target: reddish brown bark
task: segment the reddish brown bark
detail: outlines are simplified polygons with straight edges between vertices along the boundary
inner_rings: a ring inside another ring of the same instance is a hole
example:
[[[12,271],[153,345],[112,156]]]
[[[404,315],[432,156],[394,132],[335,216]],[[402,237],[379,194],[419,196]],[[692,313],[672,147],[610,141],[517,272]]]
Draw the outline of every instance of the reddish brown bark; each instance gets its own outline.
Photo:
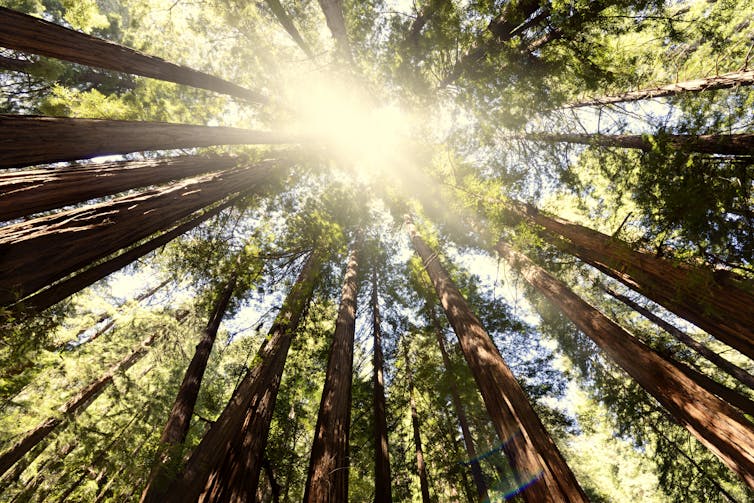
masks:
[[[477,457],[473,439],[469,426],[464,406],[461,401],[455,377],[452,370],[451,361],[445,345],[445,339],[440,326],[439,321],[435,315],[434,308],[430,308],[430,313],[436,339],[442,356],[445,373],[448,382],[452,403],[461,428],[465,448],[469,459],[469,463],[477,495],[478,501],[489,501],[489,496],[487,490],[487,486]]]
[[[451,325],[459,339],[462,351],[477,384],[490,417],[504,446],[508,458],[526,501],[536,502],[555,501],[588,501],[570,469],[534,411],[525,394],[488,335],[443,267],[418,234],[411,220],[407,216],[406,225],[415,249],[422,260]]]
[[[271,180],[276,170],[272,163],[264,163],[184,180],[168,186],[118,198],[107,202],[61,212],[4,227],[0,231],[0,305],[7,305],[115,252],[168,227],[178,220],[186,217],[197,210],[236,192],[254,190]]]
[[[59,408],[58,414],[45,419],[34,428],[26,432],[9,448],[0,455],[0,475],[4,474],[15,463],[35,446],[42,441],[59,426],[71,419],[81,412],[108,387],[117,373],[123,372],[132,366],[145,355],[154,338],[152,335],[126,357],[114,365],[99,378],[89,384],[78,392]]]
[[[223,210],[239,201],[242,196],[235,196],[209,209],[192,214],[189,220],[139,245],[129,249],[125,252],[78,273],[24,299],[13,308],[27,315],[32,315],[50,307],[101,279],[117,271],[150,252],[164,245],[207,220],[215,216]]]
[[[422,503],[431,503],[426,466],[424,459],[421,437],[419,417],[414,397],[414,386],[413,375],[411,369],[411,364],[408,351],[408,347],[404,343],[404,356],[409,394],[409,399],[412,421],[412,427],[414,446],[417,463],[417,472],[419,477],[422,499]]]
[[[384,364],[382,346],[382,336],[378,294],[377,289],[377,272],[373,268],[372,275],[372,290],[371,295],[373,335],[374,339],[373,370],[373,401],[375,425],[374,437],[375,447],[375,503],[392,503],[390,466],[384,385],[383,368]]]
[[[619,294],[608,288],[603,290],[616,299],[622,302],[661,328],[682,343],[698,352],[702,356],[722,370],[738,380],[752,389],[754,389],[754,376],[742,368],[723,358],[705,345],[697,341],[687,334],[673,325],[664,320],[646,308],[624,295]]]
[[[212,146],[217,145],[298,143],[303,139],[269,132],[226,127],[211,127],[197,125],[151,122],[10,115],[0,115],[0,168],[13,168],[40,164],[87,159],[98,156],[121,154],[135,152]]]
[[[85,201],[135,188],[163,184],[170,181],[231,168],[239,163],[238,159],[225,156],[204,157],[200,156],[183,156],[179,157],[151,160],[88,164],[56,169],[10,171],[0,174],[0,220],[8,220]]]
[[[304,495],[304,503],[316,503],[347,502],[348,498],[349,441],[350,425],[351,393],[357,293],[358,284],[357,279],[359,244],[356,244],[351,252],[349,257],[341,295],[341,301],[329,356],[327,369],[315,432]]]
[[[527,140],[549,143],[569,143],[646,150],[651,151],[656,143],[667,142],[667,144],[675,149],[683,151],[710,154],[733,155],[754,155],[754,133],[693,135],[683,134],[666,134],[656,137],[649,135],[614,135],[590,134],[528,133],[522,137]]]
[[[150,495],[153,491],[152,486],[167,479],[167,468],[180,452],[180,446],[184,442],[189,430],[191,420],[207,364],[222,320],[226,312],[236,286],[238,273],[236,270],[225,284],[221,291],[217,294],[209,320],[186,371],[167,421],[160,438],[161,450],[158,456],[158,461],[153,467],[145,487],[142,500],[148,500]]]
[[[543,237],[564,251],[577,257],[681,317],[693,323],[718,339],[754,359],[754,295],[730,278],[721,282],[711,270],[683,263],[677,263],[643,252],[633,250],[627,243],[580,225],[558,218],[544,215],[531,205],[510,201],[505,205],[514,221],[525,221],[544,227]]]
[[[299,47],[310,59],[314,59],[314,54],[297,29],[292,20],[279,0],[265,0],[265,2],[273,13],[278,21]]]
[[[315,251],[307,260],[285,301],[269,333],[268,342],[260,349],[257,360],[261,363],[247,372],[227,406],[194,451],[178,479],[168,488],[164,486],[148,496],[142,496],[142,501],[155,501],[177,503],[188,501],[254,501],[263,457],[281,378],[290,345],[311,298],[320,270],[320,256]]]
[[[69,29],[62,26],[9,9],[0,6],[0,46],[20,51],[42,55],[80,64],[154,78],[200,88],[245,99],[254,102],[264,103],[268,100],[257,92],[249,90],[230,82],[184,66],[177,65],[123,46]]]
[[[505,260],[519,268],[524,278],[551,302],[562,310],[582,332],[594,341],[600,348],[664,406],[678,422],[688,429],[698,440],[720,458],[728,467],[739,475],[749,487],[754,487],[754,427],[734,408],[701,387],[686,375],[675,365],[652,350],[576,295],[561,282],[551,276],[524,256],[501,242],[495,248]]]
[[[683,93],[722,89],[754,85],[754,70],[732,72],[716,76],[673,83],[656,87],[627,92],[616,95],[599,97],[568,104],[564,108],[575,108],[591,106],[598,106],[678,95]]]

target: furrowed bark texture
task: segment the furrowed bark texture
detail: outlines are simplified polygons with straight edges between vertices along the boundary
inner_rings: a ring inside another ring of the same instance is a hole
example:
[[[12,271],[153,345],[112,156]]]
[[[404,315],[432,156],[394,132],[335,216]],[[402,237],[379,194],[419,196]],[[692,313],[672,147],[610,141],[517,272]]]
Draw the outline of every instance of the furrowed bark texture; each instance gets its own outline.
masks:
[[[445,368],[445,374],[447,377],[453,406],[461,428],[465,448],[469,459],[469,463],[477,495],[478,501],[485,501],[489,500],[486,483],[478,460],[472,436],[470,430],[464,406],[461,401],[455,377],[452,371],[451,361],[445,345],[445,339],[440,326],[433,309],[429,313],[431,313],[434,330]]]
[[[217,145],[298,143],[300,139],[275,133],[226,127],[215,127],[169,123],[13,115],[0,115],[0,168],[14,168],[39,164],[87,159],[98,156],[124,154],[133,152],[202,147]]]
[[[184,442],[189,430],[191,420],[207,364],[222,320],[226,312],[236,286],[238,272],[235,271],[215,298],[212,312],[184,376],[168,419],[160,437],[161,450],[158,454],[158,459],[151,472],[144,490],[145,500],[152,490],[152,486],[168,478],[167,469],[171,462],[180,452],[180,445]]]
[[[159,235],[116,256],[78,273],[74,276],[61,281],[24,299],[19,304],[14,304],[13,308],[27,315],[32,315],[50,307],[101,279],[117,271],[150,252],[168,243],[174,239],[220,213],[223,210],[239,201],[244,196],[235,196],[209,209],[192,214],[187,221],[164,233]]]
[[[519,268],[524,278],[551,302],[563,311],[583,333],[593,340],[601,349],[665,407],[679,423],[715,454],[750,487],[754,487],[754,427],[733,407],[702,388],[682,372],[678,367],[655,352],[580,298],[561,282],[554,278],[523,255],[515,251],[506,244],[499,242],[496,249],[505,260]]]
[[[312,449],[304,497],[306,503],[348,502],[348,482],[351,393],[357,293],[357,278],[359,246],[358,242],[350,253],[341,295],[341,301],[331,347]]]
[[[419,477],[422,499],[422,503],[431,503],[426,466],[424,459],[421,437],[419,417],[414,397],[414,384],[409,357],[408,348],[404,344],[404,358],[405,362],[409,393],[409,398],[412,421],[412,427],[414,446],[417,463],[417,472]]]
[[[271,180],[276,171],[273,163],[262,163],[256,165],[225,171],[181,181],[168,186],[118,198],[107,202],[61,212],[0,228],[0,305],[7,305],[88,265],[169,226],[196,211],[233,193],[252,190]]]
[[[163,184],[173,180],[187,178],[205,173],[232,168],[240,162],[236,157],[220,157],[182,156],[153,160],[88,164],[56,169],[22,170],[0,173],[0,220],[8,220],[70,205],[140,187]]]
[[[530,404],[525,394],[488,335],[445,270],[439,262],[437,253],[433,253],[418,234],[411,220],[407,216],[406,225],[415,249],[421,258],[450,323],[459,339],[462,351],[478,386],[489,415],[504,446],[512,468],[521,488],[521,494],[528,502],[562,501],[588,501],[568,466]]]
[[[125,358],[113,366],[99,378],[85,387],[68,400],[64,405],[60,407],[58,415],[47,418],[32,429],[23,434],[14,444],[0,455],[0,475],[4,474],[20,459],[35,446],[42,441],[60,425],[71,419],[86,409],[91,402],[101,394],[112,381],[115,375],[128,369],[147,353],[148,347],[154,341],[154,336],[151,336]]]
[[[735,280],[719,281],[711,270],[682,263],[674,263],[647,253],[632,250],[628,244],[604,234],[559,218],[546,216],[530,205],[512,201],[505,204],[514,221],[525,221],[544,227],[543,237],[564,251],[575,256],[681,317],[693,323],[718,339],[754,359],[754,295],[737,284]]]
[[[371,295],[373,335],[374,339],[373,368],[373,401],[375,425],[374,437],[375,447],[375,503],[392,503],[390,466],[384,385],[383,367],[384,363],[382,348],[382,336],[377,285],[378,279],[376,270],[372,271],[372,290]]]
[[[20,51],[42,55],[84,65],[123,72],[153,78],[204,89],[245,99],[253,102],[266,103],[267,99],[260,94],[214,76],[183,66],[177,65],[123,46],[78,32],[11,9],[0,7],[0,46]]]
[[[616,299],[620,301],[640,314],[668,333],[682,343],[694,350],[716,366],[752,389],[754,389],[754,376],[742,368],[723,358],[708,347],[692,338],[692,337],[631,299],[608,288],[603,290]]]
[[[741,86],[748,86],[754,84],[754,70],[727,73],[712,77],[696,79],[634,91],[624,93],[612,96],[605,96],[572,103],[565,106],[565,108],[575,108],[591,106],[598,106],[656,98],[672,96],[683,93],[731,88]]]
[[[260,350],[257,358],[260,363],[247,372],[227,406],[193,452],[183,471],[172,485],[159,488],[152,494],[142,496],[142,502],[158,502],[182,503],[186,501],[226,501],[237,502],[252,501],[255,496],[271,421],[287,355],[294,335],[310,301],[320,270],[320,255],[315,251],[310,255],[285,301],[269,333],[269,340]]]
[[[528,133],[522,137],[527,140],[549,143],[569,143],[635,149],[646,151],[651,151],[656,143],[665,141],[675,149],[690,152],[712,154],[749,156],[754,154],[754,133],[693,135],[671,134],[654,137],[650,135],[619,135]]]

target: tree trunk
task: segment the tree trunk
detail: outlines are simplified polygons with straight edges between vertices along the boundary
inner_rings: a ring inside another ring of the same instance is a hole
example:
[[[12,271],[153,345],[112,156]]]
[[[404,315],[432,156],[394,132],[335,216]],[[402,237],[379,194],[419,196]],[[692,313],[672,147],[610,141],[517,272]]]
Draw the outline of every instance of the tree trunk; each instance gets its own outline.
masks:
[[[206,206],[236,192],[257,189],[272,178],[275,171],[273,164],[262,164],[217,173],[181,181],[171,185],[126,196],[102,203],[60,212],[0,228],[0,305],[7,305],[113,253],[137,242]]]
[[[304,495],[304,503],[346,503],[348,499],[349,442],[350,422],[351,394],[356,307],[358,286],[357,279],[359,245],[358,239],[350,254],[341,295],[341,301],[332,342],[322,396],[318,415]]]
[[[352,55],[345,24],[343,12],[343,0],[318,0],[322,11],[325,16],[327,25],[330,30],[332,35],[336,42],[338,49],[348,62],[352,62]]]
[[[434,307],[430,307],[430,315],[436,337],[443,361],[447,378],[454,410],[462,431],[463,439],[468,458],[475,487],[478,501],[489,501],[489,496],[487,492],[487,487],[476,452],[464,407],[461,401],[451,363],[445,344],[445,340],[440,326],[439,321],[435,315]]]
[[[53,285],[22,300],[18,305],[13,305],[14,309],[18,310],[27,315],[33,315],[42,311],[115,272],[150,252],[166,244],[218,214],[223,210],[237,203],[244,196],[235,196],[207,210],[201,211],[192,215],[189,220],[160,235],[130,249],[123,253],[85,270],[70,278],[58,282]]]
[[[754,295],[743,289],[733,279],[720,280],[713,271],[683,263],[675,263],[644,252],[635,251],[627,244],[615,238],[559,218],[545,216],[531,205],[510,201],[505,205],[514,221],[526,221],[543,227],[546,232],[539,232],[544,238],[567,253],[575,256],[681,317],[693,323],[721,341],[738,350],[750,358],[754,358]]]
[[[418,42],[421,32],[425,26],[435,15],[441,8],[450,4],[450,0],[429,0],[429,3],[425,4],[412,23],[405,39],[405,44],[416,46]]]
[[[163,184],[171,181],[232,168],[238,164],[238,159],[225,156],[206,157],[196,156],[183,156],[155,160],[133,161],[79,165],[67,168],[13,171],[0,173],[0,221],[13,219],[86,201],[136,188]]]
[[[304,40],[300,33],[297,29],[292,20],[279,0],[264,0],[278,21],[299,47],[310,59],[314,59],[315,57],[313,52],[309,46]]]
[[[135,349],[125,358],[113,366],[100,377],[85,387],[68,400],[59,410],[58,414],[47,418],[32,429],[23,434],[14,444],[0,455],[0,475],[4,474],[10,468],[22,457],[42,441],[60,425],[71,419],[86,409],[90,403],[100,395],[112,381],[117,373],[125,371],[132,366],[147,353],[147,349],[154,339],[154,335],[152,335]]]
[[[188,433],[192,416],[208,361],[221,323],[236,287],[239,270],[235,270],[232,274],[221,291],[216,296],[210,317],[184,376],[168,419],[160,438],[160,448],[157,462],[153,467],[144,490],[145,500],[152,491],[152,485],[164,485],[169,478],[168,468],[181,452],[181,447]]]
[[[0,46],[24,52],[42,55],[84,65],[118,71],[153,78],[204,89],[245,99],[253,102],[266,103],[267,99],[257,92],[249,90],[230,82],[184,66],[177,65],[123,46],[69,29],[62,26],[9,9],[0,7]]]
[[[639,149],[645,151],[652,151],[655,145],[665,142],[674,149],[682,151],[709,154],[750,156],[754,154],[754,133],[696,135],[680,134],[664,134],[656,136],[648,135],[614,135],[590,134],[526,133],[522,138],[529,141],[535,141],[549,143],[569,143],[633,149]]]
[[[14,168],[40,164],[87,159],[99,156],[122,154],[136,152],[213,146],[218,145],[300,143],[304,138],[268,132],[226,127],[212,127],[197,125],[154,122],[10,115],[0,115],[0,168]]]
[[[432,252],[418,234],[408,215],[406,225],[415,249],[421,258],[452,327],[459,339],[462,351],[478,386],[489,415],[505,448],[506,453],[521,489],[521,495],[529,502],[564,501],[588,501],[584,493],[530,404],[523,390],[502,358],[496,347],[437,258],[437,254]]]
[[[182,503],[186,501],[252,501],[255,496],[271,421],[288,351],[293,337],[310,301],[320,270],[321,255],[316,250],[307,259],[295,283],[287,297],[269,333],[268,340],[256,357],[260,364],[248,371],[235,392],[229,403],[193,452],[184,469],[177,479],[164,493],[164,498],[160,498],[159,488],[152,494],[142,496],[142,502],[151,501]]]
[[[591,106],[600,106],[612,104],[679,95],[683,93],[722,89],[754,85],[754,70],[732,72],[716,76],[691,80],[623,93],[616,95],[600,97],[568,104],[563,108],[575,108]]]
[[[65,459],[74,449],[77,445],[76,441],[67,443],[57,450],[54,455],[46,459],[37,466],[35,476],[26,482],[24,486],[9,502],[14,503],[19,502],[23,503],[32,501],[32,496],[36,496],[36,501],[44,501],[47,493],[49,493],[50,488],[38,492],[40,484],[62,469],[63,468]]]
[[[584,334],[590,338],[614,361],[620,366],[669,411],[672,416],[744,480],[749,487],[754,487],[754,427],[734,408],[702,388],[682,372],[677,366],[659,355],[577,296],[561,282],[551,276],[520,253],[516,252],[501,241],[496,248],[504,259],[519,268],[524,278],[551,302],[562,310]]]
[[[690,336],[673,325],[664,320],[646,308],[624,295],[619,294],[608,288],[604,288],[604,291],[640,314],[668,333],[682,343],[694,350],[719,368],[750,388],[754,390],[754,376],[742,368],[728,361],[703,344],[697,341]]]
[[[410,407],[411,411],[413,438],[417,463],[417,471],[419,476],[422,499],[422,503],[431,503],[428,480],[421,439],[419,418],[414,397],[414,384],[407,344],[404,344],[404,356],[408,386]]]
[[[7,71],[10,71],[22,73],[28,73],[30,69],[35,63],[33,61],[11,58],[0,56],[0,69]]]
[[[373,399],[375,426],[374,436],[375,448],[375,503],[392,503],[390,466],[384,385],[383,371],[384,363],[383,359],[381,321],[378,301],[377,282],[377,272],[373,267],[372,276],[372,290],[371,297],[374,344],[373,365]]]

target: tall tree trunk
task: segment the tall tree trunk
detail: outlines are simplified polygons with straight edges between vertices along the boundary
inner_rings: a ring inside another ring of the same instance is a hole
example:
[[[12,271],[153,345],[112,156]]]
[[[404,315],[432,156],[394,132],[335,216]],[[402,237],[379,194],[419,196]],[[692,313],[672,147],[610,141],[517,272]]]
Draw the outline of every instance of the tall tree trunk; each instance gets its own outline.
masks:
[[[327,369],[317,421],[305,489],[304,503],[345,503],[348,499],[349,444],[353,351],[358,284],[357,280],[358,258],[361,237],[357,238],[349,257],[341,295],[341,301],[329,356]]]
[[[404,342],[404,356],[409,394],[409,400],[411,412],[413,437],[415,451],[417,463],[417,471],[419,476],[422,499],[422,503],[431,503],[426,466],[424,458],[420,430],[420,426],[419,417],[414,397],[414,384],[408,347]]]
[[[668,333],[680,342],[694,350],[719,368],[750,388],[754,390],[754,376],[742,368],[730,362],[703,344],[697,341],[683,331],[664,320],[649,310],[628,297],[618,293],[608,288],[604,288],[604,291],[640,314]]]
[[[0,69],[7,71],[10,71],[22,73],[28,73],[35,63],[33,61],[16,59],[17,58],[11,58],[0,56]]]
[[[15,310],[19,310],[26,315],[34,315],[52,306],[79,291],[115,272],[150,252],[166,244],[218,214],[223,210],[237,203],[244,195],[232,197],[209,209],[200,211],[191,215],[187,221],[141,244],[131,248],[121,254],[97,264],[69,278],[63,280],[22,300],[19,304],[13,306]]]
[[[27,481],[24,486],[9,502],[14,503],[19,502],[23,503],[31,501],[33,496],[36,496],[36,501],[44,501],[46,495],[49,491],[50,487],[46,490],[38,491],[40,485],[63,468],[65,459],[74,449],[78,443],[74,441],[65,444],[60,448],[51,456],[39,464],[36,469],[36,475]]]
[[[336,42],[339,51],[348,62],[353,62],[351,49],[345,24],[343,9],[343,0],[318,0],[322,11],[325,16],[327,25],[330,30],[332,35]]]
[[[0,173],[0,220],[8,220],[70,205],[136,188],[162,184],[175,180],[232,168],[240,162],[237,158],[226,156],[205,157],[201,156],[182,156],[152,160],[88,164],[56,169],[25,170]]]
[[[681,317],[693,323],[718,339],[754,359],[754,295],[731,279],[720,280],[712,270],[683,263],[677,263],[643,252],[633,250],[628,244],[610,236],[559,218],[544,215],[531,205],[510,201],[505,205],[509,215],[516,222],[524,221],[544,227],[543,237],[565,252],[575,256]]]
[[[374,436],[375,448],[375,503],[388,503],[392,502],[390,466],[384,385],[383,369],[384,365],[382,346],[382,336],[377,285],[378,280],[376,269],[372,270],[372,290],[371,294],[373,335],[374,339],[373,370],[373,399],[375,426]]]
[[[437,258],[420,237],[408,215],[406,225],[415,249],[421,258],[447,316],[459,340],[462,351],[478,386],[489,415],[505,448],[507,455],[521,488],[521,494],[528,502],[563,501],[588,501],[568,466],[529,402],[523,390],[502,358],[496,347]]]
[[[304,138],[268,132],[226,127],[213,127],[197,125],[154,122],[13,115],[0,115],[0,161],[0,168],[14,168],[40,164],[87,159],[98,156],[121,154],[143,151],[165,150],[219,145],[300,143]]]
[[[569,143],[633,149],[639,149],[645,151],[651,151],[657,143],[667,142],[669,146],[682,151],[710,154],[754,156],[754,133],[696,135],[682,134],[664,134],[656,136],[648,135],[619,135],[585,134],[533,133],[526,133],[522,138],[526,140],[550,143]]]
[[[674,96],[684,93],[731,88],[742,86],[749,86],[754,84],[754,70],[742,70],[711,77],[696,79],[628,92],[610,96],[604,96],[568,104],[563,108],[575,108],[591,106],[600,106],[612,104],[664,97]]]
[[[264,0],[278,21],[299,47],[310,59],[314,59],[315,57],[313,52],[309,46],[304,40],[300,33],[297,29],[292,20],[279,0]]]
[[[246,89],[233,83],[187,67],[178,65],[105,40],[90,36],[38,18],[0,6],[0,46],[20,51],[42,55],[80,64],[144,76],[204,89],[245,99],[253,102],[266,103],[267,99],[258,92]]]
[[[496,249],[505,260],[519,268],[525,280],[542,293],[550,302],[559,307],[574,324],[655,398],[704,445],[714,453],[750,487],[754,487],[754,427],[734,408],[702,388],[686,375],[675,365],[652,350],[576,295],[561,282],[551,276],[524,256],[510,248],[507,244],[499,242]]]
[[[145,500],[152,491],[152,485],[165,485],[169,477],[169,467],[181,453],[181,447],[188,433],[191,420],[203,378],[212,349],[221,323],[236,287],[239,271],[235,270],[225,284],[222,290],[218,292],[207,324],[197,345],[193,356],[188,366],[167,421],[160,438],[160,447],[157,462],[153,467],[144,490]]]
[[[159,490],[142,496],[142,501],[154,501],[180,503],[187,501],[251,501],[255,496],[271,421],[285,363],[290,345],[310,301],[320,270],[321,257],[319,251],[314,251],[307,259],[294,285],[288,295],[269,333],[268,341],[258,353],[259,365],[249,370],[239,385],[229,403],[193,452],[182,473],[160,498]]]
[[[153,334],[123,359],[114,365],[100,377],[82,389],[72,397],[59,409],[57,414],[46,419],[33,428],[25,433],[9,448],[0,455],[0,475],[4,474],[9,469],[22,457],[42,441],[59,426],[85,410],[110,384],[117,373],[125,371],[132,366],[147,353],[148,348],[154,340]]]
[[[436,338],[441,354],[449,387],[454,410],[462,431],[463,439],[470,466],[478,501],[489,501],[489,496],[487,492],[487,487],[477,455],[468,422],[465,410],[461,401],[457,385],[450,358],[445,345],[445,339],[438,319],[435,314],[434,307],[430,306],[430,312],[431,320]]]
[[[178,182],[172,185],[125,196],[102,203],[60,212],[0,228],[0,305],[7,305],[84,267],[167,227],[197,210],[236,192],[258,189],[273,178],[275,167],[270,164],[261,164],[207,175]]]

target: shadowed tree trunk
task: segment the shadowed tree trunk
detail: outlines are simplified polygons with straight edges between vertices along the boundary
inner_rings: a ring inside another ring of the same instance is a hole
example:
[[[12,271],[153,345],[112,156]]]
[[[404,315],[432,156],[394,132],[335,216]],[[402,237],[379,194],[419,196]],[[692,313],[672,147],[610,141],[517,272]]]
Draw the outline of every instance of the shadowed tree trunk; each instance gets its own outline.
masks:
[[[7,305],[121,249],[125,248],[158,231],[165,230],[177,220],[184,218],[199,209],[236,192],[254,190],[271,181],[275,173],[279,174],[273,163],[264,163],[185,180],[163,187],[121,197],[107,202],[61,212],[0,228],[0,305]]]
[[[575,478],[529,402],[523,390],[502,358],[498,350],[439,261],[437,253],[432,252],[419,235],[407,215],[406,225],[415,249],[421,258],[450,323],[459,339],[461,349],[478,386],[489,415],[501,440],[521,490],[520,494],[529,502],[562,501],[588,501]]]
[[[683,134],[664,134],[656,136],[648,135],[613,135],[591,134],[528,133],[520,137],[525,140],[549,143],[569,143],[633,149],[639,149],[645,151],[651,151],[656,144],[666,143],[675,149],[683,151],[710,154],[733,155],[741,155],[748,156],[754,154],[754,133],[693,135]]]
[[[142,501],[152,501],[180,503],[188,501],[252,501],[256,494],[263,457],[281,378],[290,345],[311,298],[320,272],[320,255],[316,250],[307,259],[294,285],[290,291],[269,333],[268,341],[260,350],[258,356],[259,365],[249,370],[235,392],[229,403],[193,452],[183,471],[160,500],[159,492],[142,497]]]
[[[376,269],[372,270],[372,289],[371,296],[374,345],[373,364],[373,399],[375,426],[374,436],[375,448],[375,503],[392,503],[390,465],[388,442],[388,433],[386,415],[383,370],[384,364],[382,346],[382,336],[377,285],[378,279]]]
[[[313,52],[309,46],[304,40],[300,33],[297,29],[292,20],[279,0],[264,0],[278,21],[299,47],[310,59],[314,59],[315,57]]]
[[[357,276],[360,238],[357,238],[349,257],[341,295],[341,301],[329,356],[324,386],[318,415],[304,495],[304,502],[311,503],[348,502],[349,443],[353,352],[358,281]]]
[[[11,71],[23,73],[28,73],[35,63],[33,61],[16,59],[17,58],[11,58],[0,56],[0,69],[8,71]]]
[[[727,373],[752,389],[754,389],[754,376],[742,368],[728,361],[703,344],[697,341],[687,334],[673,325],[664,320],[646,308],[624,295],[619,294],[608,288],[604,288],[604,291],[640,314],[668,333],[679,341],[697,352],[720,369]]]
[[[90,36],[32,16],[0,6],[0,46],[20,51],[42,55],[80,64],[138,75],[205,89],[255,102],[264,103],[268,100],[260,94],[214,76],[183,66],[178,65],[105,40]]]
[[[51,456],[39,464],[36,469],[36,475],[27,481],[22,490],[17,493],[9,502],[14,503],[19,502],[23,503],[31,501],[33,496],[36,496],[36,501],[44,501],[49,489],[38,491],[40,484],[63,469],[65,459],[74,449],[77,445],[76,441],[67,443],[57,450],[53,456]]]
[[[420,426],[419,417],[414,397],[414,384],[407,344],[404,342],[404,356],[409,394],[409,400],[411,412],[413,438],[417,464],[417,472],[419,477],[422,499],[422,503],[431,503],[426,466],[424,459],[420,430]]]
[[[711,270],[683,263],[677,263],[643,252],[633,250],[628,244],[610,236],[556,217],[549,217],[541,213],[533,206],[508,200],[506,207],[509,216],[516,222],[525,221],[545,228],[539,235],[565,252],[575,256],[681,317],[693,323],[718,339],[754,359],[754,295],[745,290],[733,279],[720,280]]]
[[[438,319],[435,314],[433,305],[429,310],[434,331],[442,357],[453,405],[455,413],[461,428],[465,448],[469,459],[469,463],[476,491],[476,496],[479,501],[489,501],[489,496],[487,492],[487,487],[479,461],[476,459],[477,455],[468,422],[465,410],[461,401],[452,367],[450,358],[446,348],[444,336]]]
[[[0,115],[0,161],[0,168],[14,168],[39,164],[87,159],[98,156],[121,154],[135,152],[212,146],[216,145],[300,143],[305,138],[268,132],[226,127],[213,127],[185,124],[115,120],[6,115]]]
[[[209,157],[195,156],[178,157],[152,160],[88,164],[56,169],[25,170],[0,173],[0,220],[8,220],[70,205],[140,187],[163,184],[167,182],[231,168],[240,163],[237,158],[222,156]]]
[[[45,289],[26,298],[18,305],[12,306],[25,314],[32,315],[50,307],[79,291],[115,272],[150,252],[168,243],[177,237],[185,233],[239,201],[244,196],[235,196],[207,210],[191,216],[189,220],[160,235],[132,248],[117,256],[100,263],[79,273],[72,277],[56,283],[50,287]]]
[[[226,312],[236,286],[239,271],[235,269],[221,291],[217,293],[209,320],[196,347],[195,352],[189,364],[178,392],[167,422],[161,434],[157,462],[153,467],[144,490],[143,500],[147,500],[149,495],[152,491],[152,484],[158,484],[168,478],[168,468],[177,458],[181,452],[181,447],[188,433],[192,416],[208,361],[221,323]]]
[[[754,487],[754,427],[734,408],[702,388],[680,370],[676,365],[659,355],[577,296],[561,282],[551,276],[524,256],[501,241],[495,248],[505,260],[519,268],[524,279],[564,312],[585,335],[592,339],[606,354],[636,380],[638,384],[662,404],[680,424],[687,428],[698,440],[715,454],[750,487]]]
[[[153,334],[123,359],[114,365],[99,378],[82,389],[61,406],[57,414],[46,419],[40,423],[34,428],[26,432],[9,448],[0,455],[0,475],[4,473],[23,456],[43,440],[59,426],[73,418],[84,410],[101,394],[112,381],[117,373],[125,371],[132,366],[147,353],[148,348],[154,340]]]
[[[656,98],[673,96],[684,93],[731,88],[741,86],[748,86],[754,84],[754,70],[732,72],[716,76],[691,80],[623,93],[616,95],[599,97],[568,104],[563,108],[575,108],[591,106],[598,106]]]
[[[345,23],[343,12],[343,0],[318,0],[322,11],[325,16],[327,25],[330,30],[332,35],[336,42],[338,49],[347,61],[353,62],[350,44],[347,33]]]

